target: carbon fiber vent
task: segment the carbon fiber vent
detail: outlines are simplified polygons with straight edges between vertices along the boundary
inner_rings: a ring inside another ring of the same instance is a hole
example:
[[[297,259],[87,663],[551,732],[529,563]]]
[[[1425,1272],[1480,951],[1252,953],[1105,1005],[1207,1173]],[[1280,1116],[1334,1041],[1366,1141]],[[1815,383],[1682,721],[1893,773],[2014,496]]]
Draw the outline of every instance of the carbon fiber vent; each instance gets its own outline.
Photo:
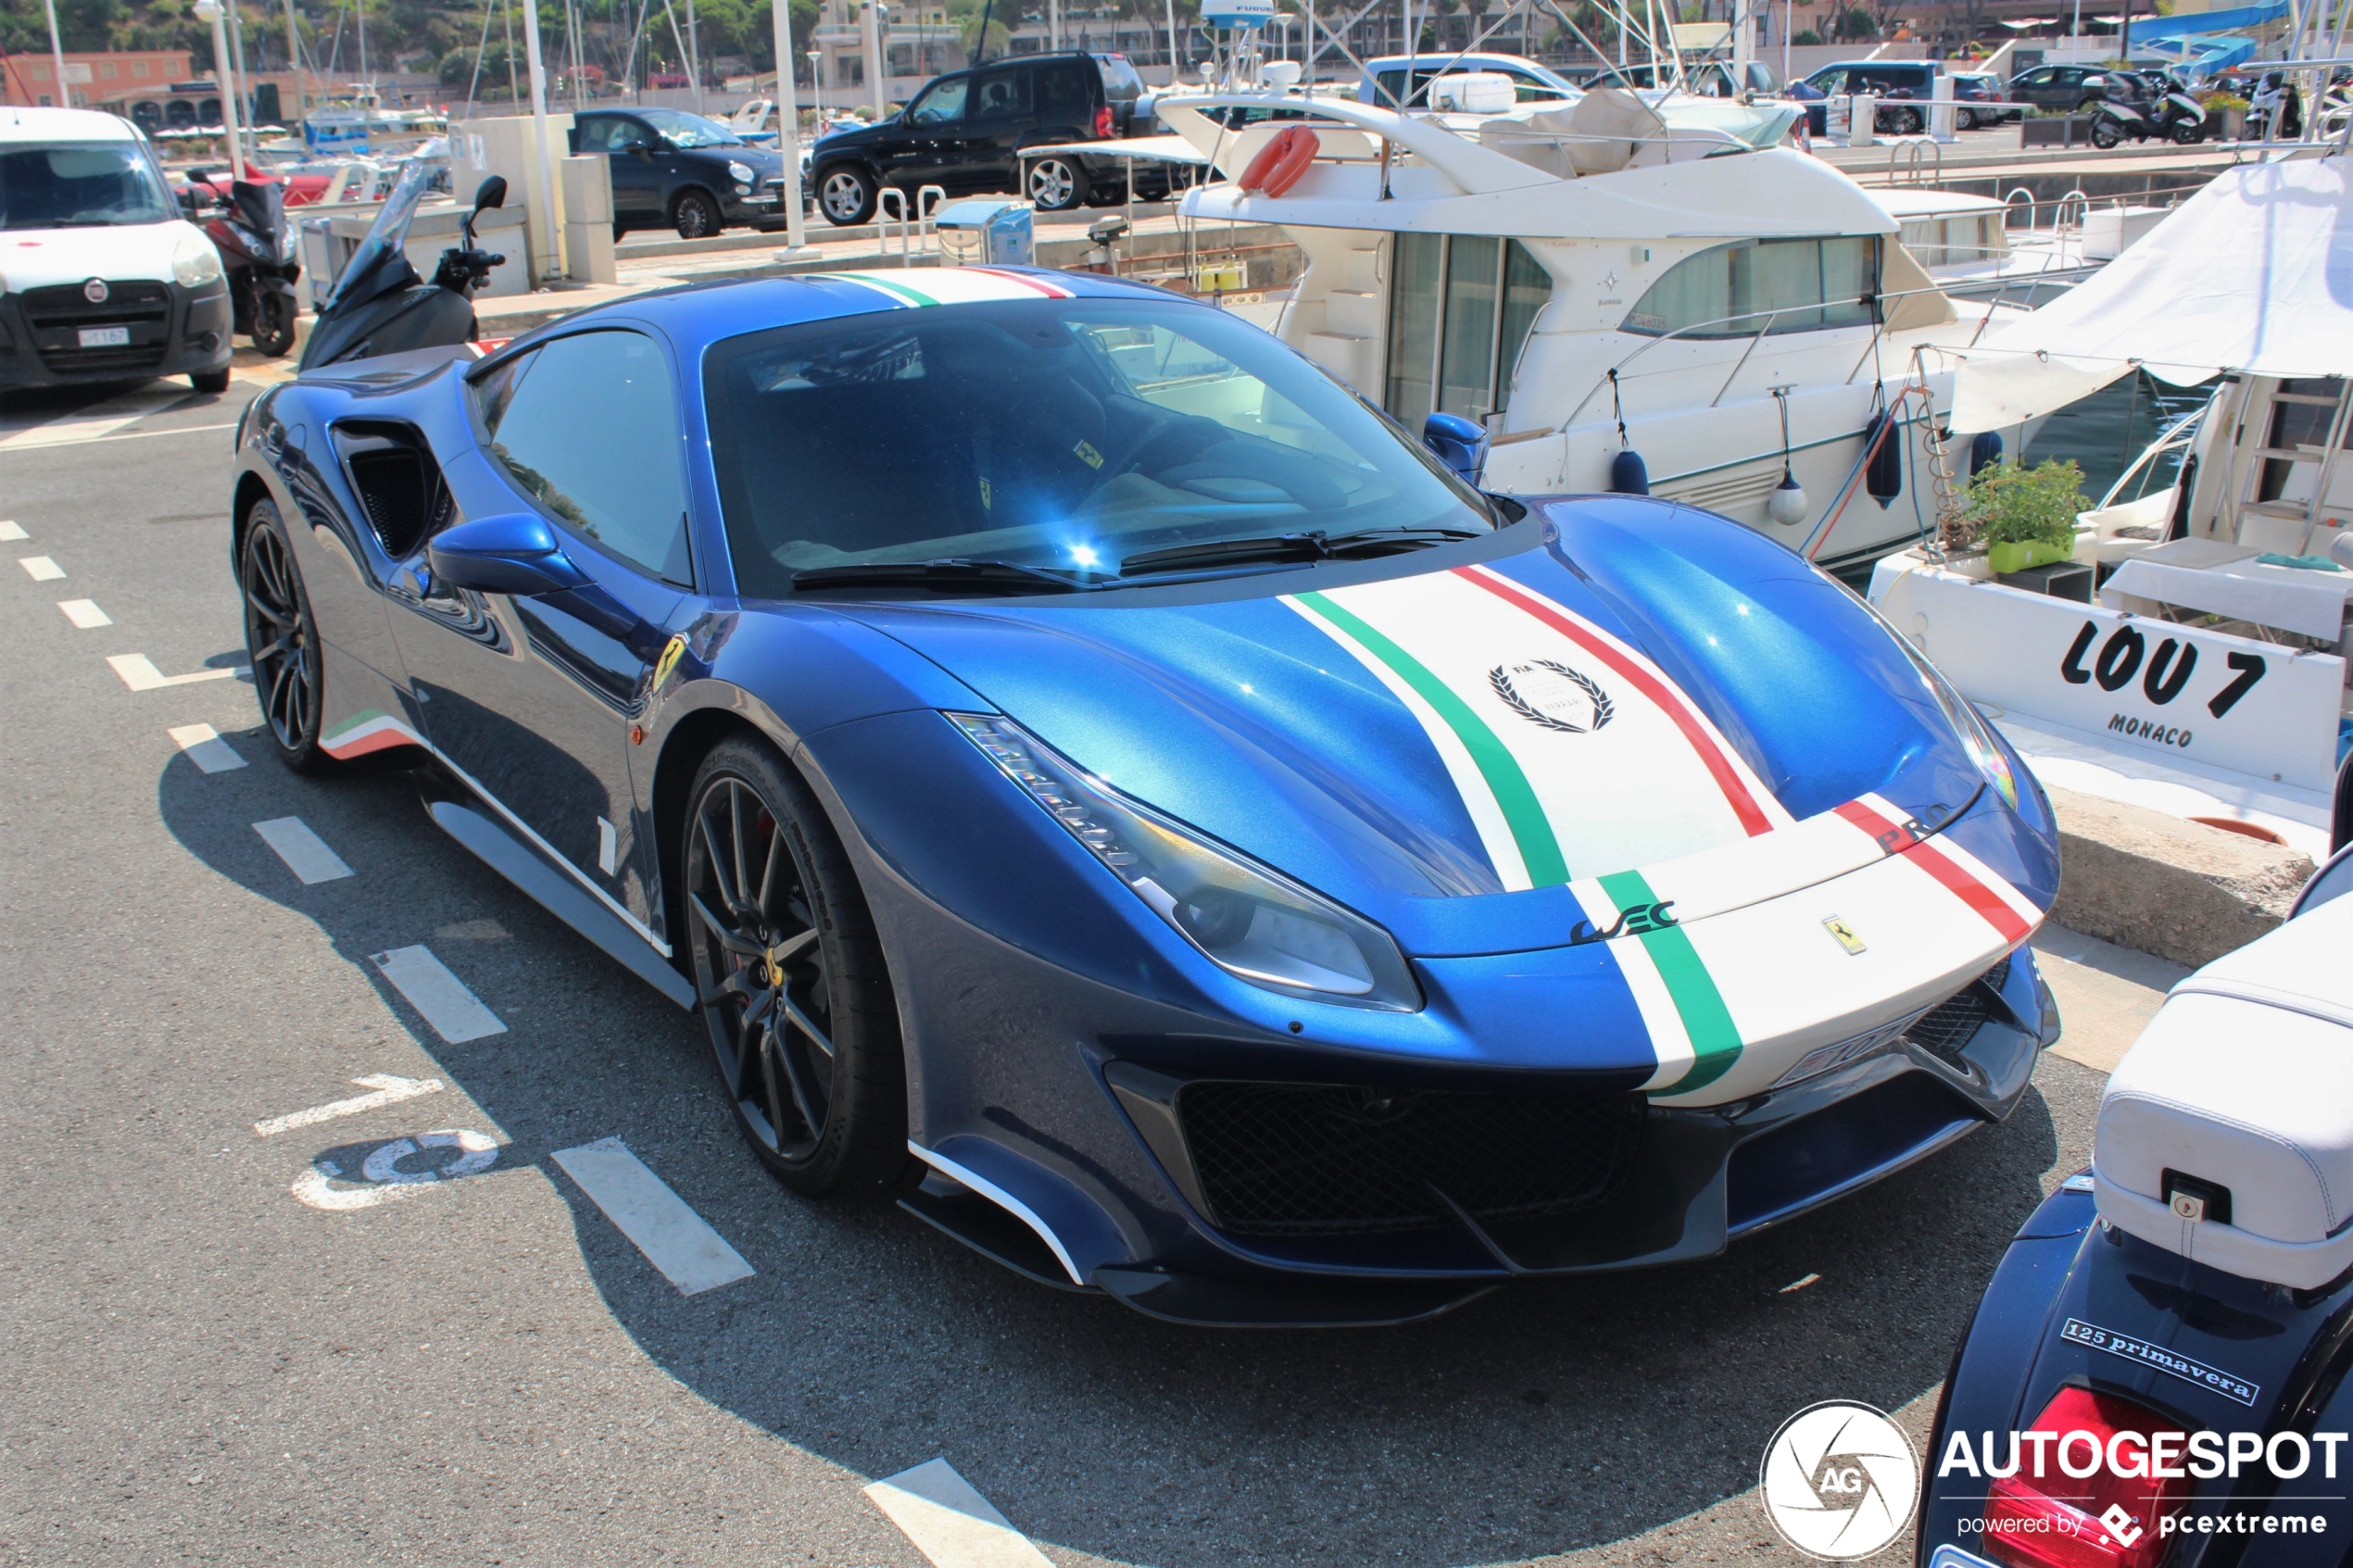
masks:
[[[1995,997],[2007,979],[2011,959],[2007,957],[1953,997],[1920,1017],[1904,1033],[1910,1042],[1960,1066],[1961,1054],[1981,1026],[1994,1015]]]
[[[1245,1235],[1337,1236],[1437,1228],[1452,1222],[1434,1187],[1482,1222],[1560,1214],[1599,1207],[1616,1197],[1639,1151],[1645,1114],[1642,1096],[1395,1090],[1325,1085],[1203,1082],[1186,1085],[1177,1098],[1178,1115],[1203,1195],[1220,1229]]]

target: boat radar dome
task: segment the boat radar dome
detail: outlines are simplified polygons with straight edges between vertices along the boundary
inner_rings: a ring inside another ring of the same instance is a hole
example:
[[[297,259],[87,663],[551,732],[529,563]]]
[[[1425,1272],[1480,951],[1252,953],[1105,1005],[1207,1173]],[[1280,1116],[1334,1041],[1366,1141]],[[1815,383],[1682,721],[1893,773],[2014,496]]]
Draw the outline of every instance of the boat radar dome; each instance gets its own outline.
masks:
[[[1274,0],[1204,0],[1202,9],[1202,19],[1210,28],[1225,30],[1262,29],[1271,21],[1275,13]]]

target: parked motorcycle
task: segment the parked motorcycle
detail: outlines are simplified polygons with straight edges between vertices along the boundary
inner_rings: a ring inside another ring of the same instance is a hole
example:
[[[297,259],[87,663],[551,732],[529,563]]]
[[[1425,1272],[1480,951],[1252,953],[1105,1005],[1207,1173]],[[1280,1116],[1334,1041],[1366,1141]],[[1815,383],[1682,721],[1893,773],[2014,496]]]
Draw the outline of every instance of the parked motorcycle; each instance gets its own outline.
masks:
[[[225,203],[216,202],[203,217],[205,232],[220,256],[233,300],[233,332],[249,336],[258,351],[271,357],[284,356],[294,345],[299,307],[295,284],[300,274],[298,234],[285,216],[283,187],[275,182],[234,181]],[[191,184],[191,193],[206,188]]]
[[[444,251],[431,282],[421,277],[405,255],[407,237],[418,206],[433,183],[434,171],[421,162],[406,165],[378,217],[343,270],[321,311],[298,366],[301,372],[330,364],[424,349],[455,347],[475,340],[478,326],[471,299],[506,257],[481,250],[473,224],[482,212],[502,207],[508,182],[497,175],[484,181],[461,226],[462,245]]]
[[[2136,81],[2120,72],[2110,72],[2102,100],[2095,111],[2089,137],[2095,148],[2111,149],[2128,137],[2134,141],[2163,140],[2185,146],[2204,140],[2208,132],[2206,110],[2185,89],[2160,74]]]
[[[2344,1561],[2353,1505],[2353,1230],[2341,1216],[2353,1162],[2353,871],[2338,820],[2339,852],[2307,884],[2284,925],[2181,982],[2109,1079],[2096,1119],[2093,1168],[2063,1182],[2018,1232],[1980,1304],[1949,1375],[1934,1427],[1919,1522],[1919,1561],[1934,1568],[2310,1568]]]
[[[2273,71],[2265,73],[2259,88],[2252,99],[2246,119],[2246,134],[2249,140],[2295,140],[2301,137],[2303,129],[2303,106],[2300,89],[2287,81],[2284,72]]]

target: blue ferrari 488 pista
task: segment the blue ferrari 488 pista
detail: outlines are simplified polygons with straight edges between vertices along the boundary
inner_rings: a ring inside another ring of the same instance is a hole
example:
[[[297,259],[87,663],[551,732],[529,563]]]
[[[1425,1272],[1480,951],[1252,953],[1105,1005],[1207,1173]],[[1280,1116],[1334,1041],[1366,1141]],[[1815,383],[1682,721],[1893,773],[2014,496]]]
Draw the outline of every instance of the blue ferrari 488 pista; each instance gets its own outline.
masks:
[[[2025,941],[2056,896],[2050,807],[2008,746],[1867,605],[1783,547],[1709,513],[1638,496],[1505,499],[1476,489],[1477,430],[1428,447],[1275,338],[1212,307],[1107,278],[975,268],[737,282],[630,299],[573,317],[487,356],[456,349],[325,366],[262,396],[240,424],[233,546],[263,712],[286,762],[305,771],[393,747],[416,758],[438,823],[705,1024],[724,1096],[761,1160],[804,1195],[882,1194],[1013,1268],[1184,1322],[1302,1324],[1397,1321],[1441,1311],[1508,1279],[1692,1259],[1902,1167],[2011,1110],[2057,1022]]]

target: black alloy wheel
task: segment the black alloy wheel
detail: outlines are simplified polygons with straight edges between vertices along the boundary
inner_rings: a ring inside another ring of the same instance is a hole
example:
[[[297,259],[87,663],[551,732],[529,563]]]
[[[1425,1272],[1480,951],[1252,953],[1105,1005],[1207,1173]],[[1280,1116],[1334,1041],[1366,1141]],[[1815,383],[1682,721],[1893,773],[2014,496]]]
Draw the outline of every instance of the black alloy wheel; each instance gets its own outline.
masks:
[[[257,350],[268,357],[282,357],[293,347],[296,332],[296,305],[292,295],[266,291],[256,300],[251,338]]]
[[[246,646],[259,706],[281,759],[296,771],[315,773],[333,760],[319,746],[323,686],[315,619],[275,503],[265,498],[256,502],[248,515],[239,562]]]
[[[1046,157],[1035,161],[1030,167],[1026,182],[1026,195],[1038,209],[1048,211],[1066,211],[1081,206],[1087,198],[1088,182],[1083,170],[1072,161],[1059,157]]]
[[[681,239],[694,240],[716,234],[722,229],[722,218],[716,204],[709,194],[698,190],[689,190],[680,194],[673,203],[672,213],[673,225]]]
[[[697,772],[685,822],[685,915],[695,983],[722,1081],[742,1130],[761,1160],[791,1188],[806,1196],[865,1195],[894,1191],[921,1171],[907,1154],[905,1074],[896,1009],[881,947],[850,864],[808,786],[771,747],[747,736],[716,746]]]
[[[838,168],[825,172],[818,182],[818,205],[824,217],[836,226],[855,226],[871,220],[878,202],[878,189],[872,176],[858,168]]]

